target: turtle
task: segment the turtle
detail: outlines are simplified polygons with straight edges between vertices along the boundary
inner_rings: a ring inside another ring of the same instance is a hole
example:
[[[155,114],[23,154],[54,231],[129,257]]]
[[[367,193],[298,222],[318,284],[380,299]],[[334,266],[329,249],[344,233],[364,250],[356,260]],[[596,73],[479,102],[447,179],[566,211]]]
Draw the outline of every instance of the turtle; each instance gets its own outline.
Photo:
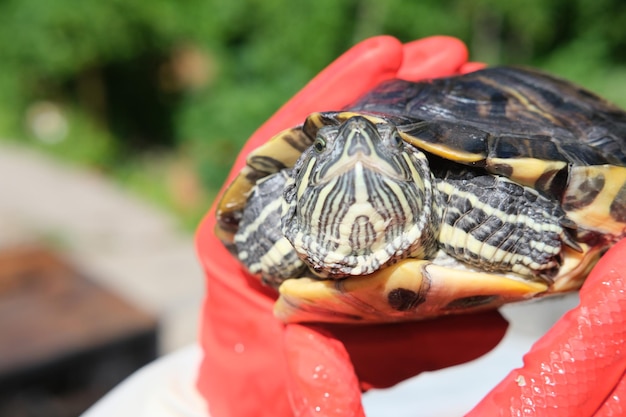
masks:
[[[280,292],[273,313],[284,322],[325,322],[374,323],[414,320],[495,308],[513,302],[534,299],[578,289],[597,260],[613,244],[626,234],[626,112],[578,85],[536,69],[504,66],[485,68],[471,73],[415,82],[395,78],[382,82],[346,108],[312,113],[301,124],[281,132],[248,155],[246,164],[218,202],[216,234],[249,272]]]

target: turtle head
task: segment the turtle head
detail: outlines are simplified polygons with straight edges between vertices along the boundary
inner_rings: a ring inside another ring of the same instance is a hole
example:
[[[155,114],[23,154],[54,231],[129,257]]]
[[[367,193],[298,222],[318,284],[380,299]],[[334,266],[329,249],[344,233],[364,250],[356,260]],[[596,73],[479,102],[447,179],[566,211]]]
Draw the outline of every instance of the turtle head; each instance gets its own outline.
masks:
[[[433,228],[433,180],[424,154],[404,141],[392,122],[375,123],[363,116],[353,116],[340,124],[321,127],[311,147],[305,151],[294,167],[293,176],[285,188],[283,211],[283,232],[301,258],[317,275],[334,278],[371,273],[402,258],[431,253],[435,246]]]

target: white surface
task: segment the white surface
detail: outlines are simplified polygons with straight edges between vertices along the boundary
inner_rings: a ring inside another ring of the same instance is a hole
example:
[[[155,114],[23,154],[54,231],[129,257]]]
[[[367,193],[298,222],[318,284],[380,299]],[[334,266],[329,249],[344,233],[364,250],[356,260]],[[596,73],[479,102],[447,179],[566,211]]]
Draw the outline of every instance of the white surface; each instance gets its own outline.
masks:
[[[469,363],[430,373],[425,373],[386,390],[375,390],[364,395],[364,406],[368,417],[448,417],[464,415],[503,378],[514,368],[521,366],[523,356],[535,341],[543,335],[563,313],[575,306],[578,301],[576,294],[527,304],[508,306],[502,312],[511,324],[504,339],[493,351],[483,357]],[[163,357],[139,371],[105,397],[81,417],[208,417],[206,405],[195,389],[196,376],[201,358],[200,348],[194,345]]]
[[[80,417],[208,417],[206,404],[195,388],[196,377],[202,355],[201,350],[198,345],[192,345],[162,357],[138,371],[108,394]]]

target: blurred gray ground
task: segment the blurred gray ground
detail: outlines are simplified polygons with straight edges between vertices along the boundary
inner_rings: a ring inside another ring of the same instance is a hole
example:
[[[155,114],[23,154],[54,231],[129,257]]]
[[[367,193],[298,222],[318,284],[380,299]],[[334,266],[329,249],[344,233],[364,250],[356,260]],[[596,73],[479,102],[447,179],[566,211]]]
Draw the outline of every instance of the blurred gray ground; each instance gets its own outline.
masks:
[[[199,310],[204,291],[203,277],[196,257],[192,236],[182,233],[171,216],[126,192],[106,178],[95,173],[67,166],[33,151],[0,142],[0,248],[32,243],[42,243],[55,249],[81,271],[136,306],[154,314],[160,320],[160,347],[162,354],[196,341]]]

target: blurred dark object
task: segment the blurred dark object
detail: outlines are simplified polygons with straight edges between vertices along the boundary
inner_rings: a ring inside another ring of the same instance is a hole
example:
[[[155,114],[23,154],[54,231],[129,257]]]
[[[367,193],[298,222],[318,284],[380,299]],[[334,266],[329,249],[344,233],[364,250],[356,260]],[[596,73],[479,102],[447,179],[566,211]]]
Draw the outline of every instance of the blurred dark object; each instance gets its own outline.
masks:
[[[77,416],[128,375],[156,357],[157,324],[155,318],[133,307],[126,302],[87,279],[54,254],[44,249],[22,248],[0,252],[0,417],[62,417]]]

